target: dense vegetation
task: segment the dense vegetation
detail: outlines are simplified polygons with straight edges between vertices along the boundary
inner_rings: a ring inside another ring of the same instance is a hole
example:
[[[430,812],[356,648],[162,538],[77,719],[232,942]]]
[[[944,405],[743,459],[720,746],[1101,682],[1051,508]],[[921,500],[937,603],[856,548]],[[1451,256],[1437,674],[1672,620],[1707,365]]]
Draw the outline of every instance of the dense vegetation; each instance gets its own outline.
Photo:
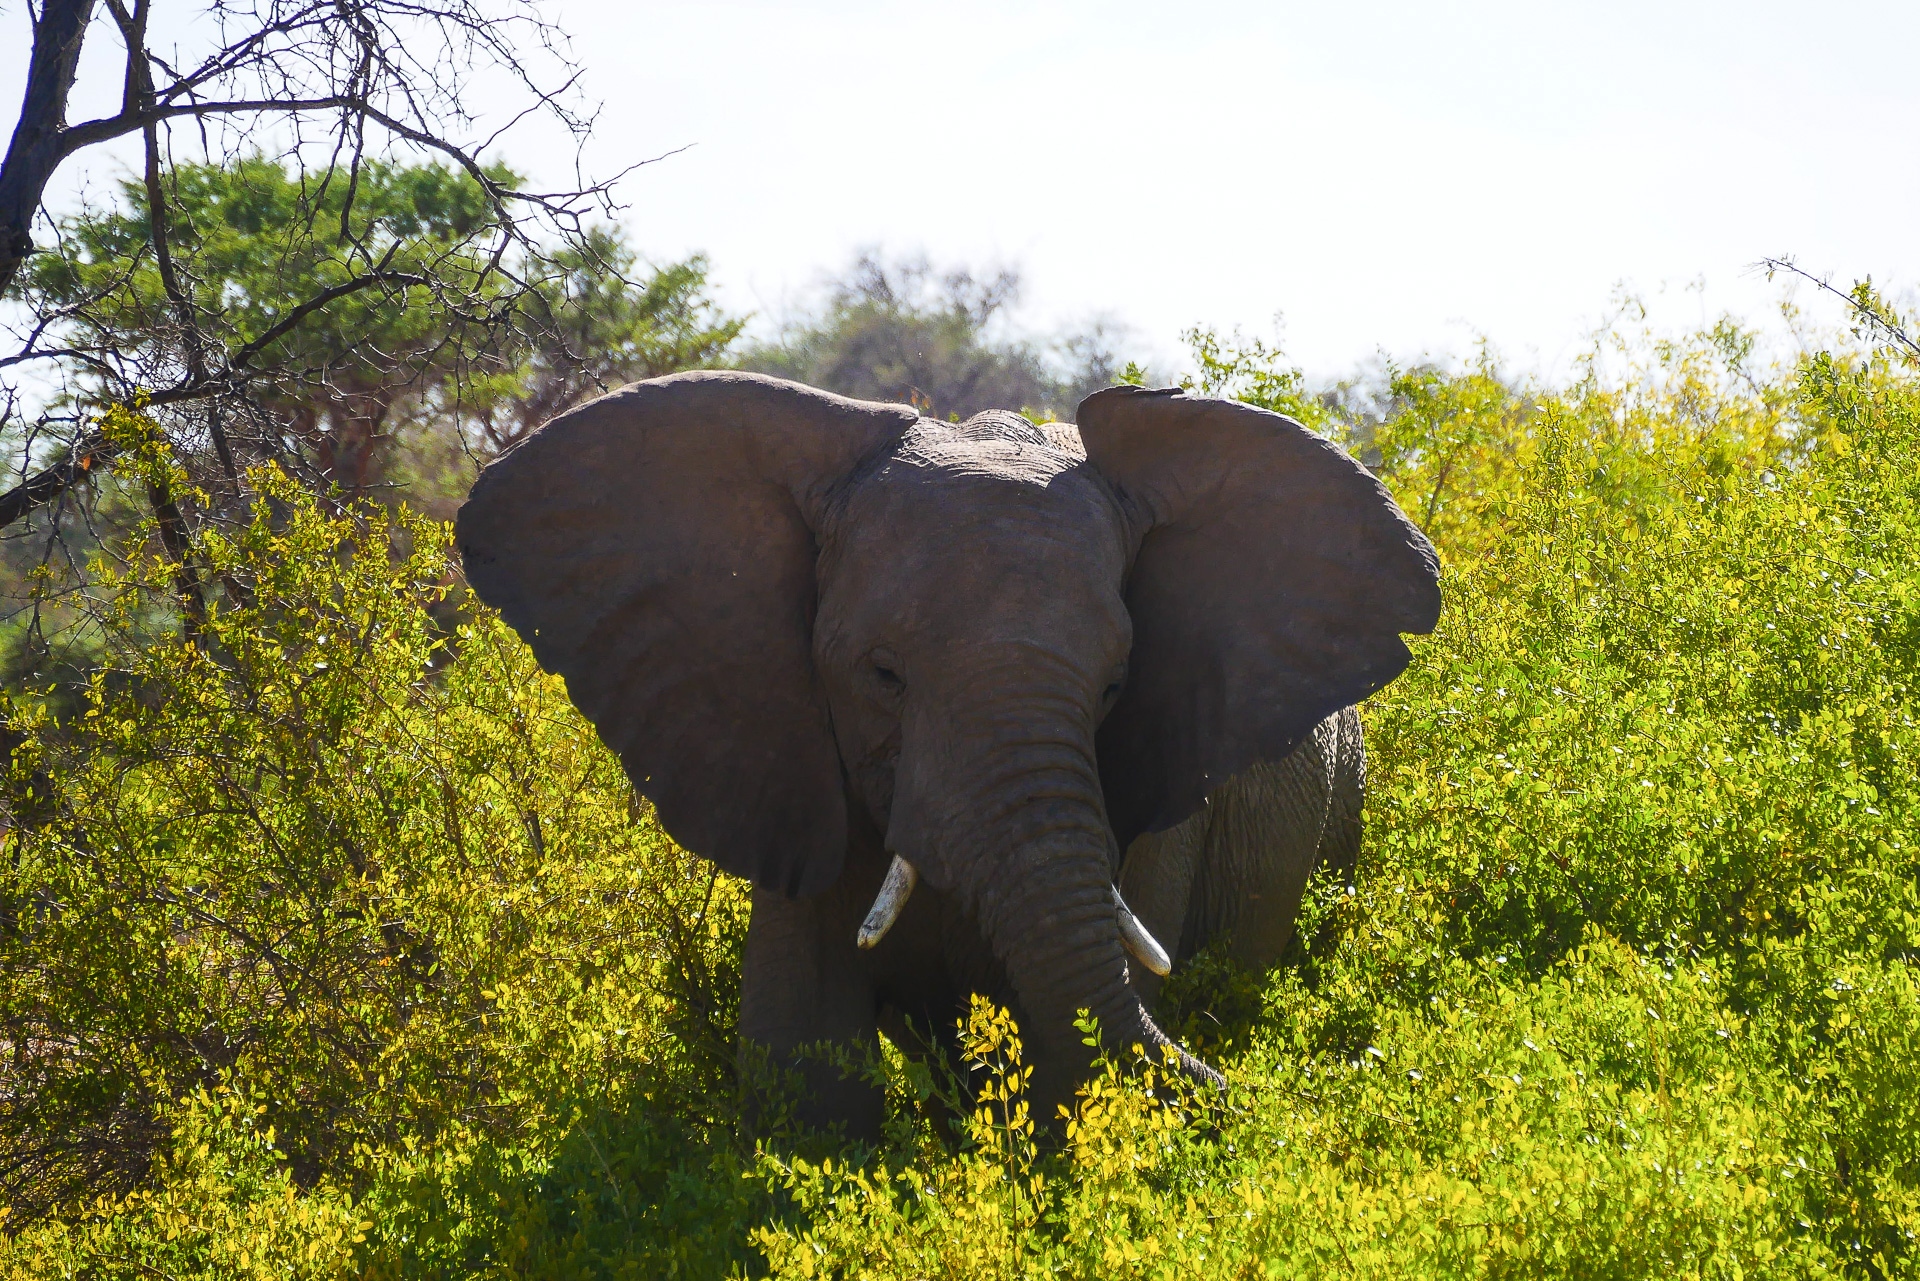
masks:
[[[1406,676],[1365,707],[1373,759],[1368,843],[1354,885],[1317,884],[1293,963],[1258,983],[1204,958],[1174,984],[1171,1022],[1229,1075],[1225,1103],[1199,1105],[1140,1063],[1115,1063],[1089,1087],[1063,1143],[1036,1139],[1019,1110],[1018,1037],[996,1010],[976,1009],[967,1036],[993,1087],[960,1136],[936,1134],[915,1105],[944,1086],[887,1059],[895,1116],[881,1151],[848,1153],[776,1126],[752,1142],[737,1127],[729,1013],[744,896],[663,838],[563,694],[492,617],[461,600],[441,527],[401,511],[331,507],[267,468],[254,473],[251,516],[193,549],[224,593],[199,626],[175,628],[174,563],[154,551],[97,568],[108,655],[70,718],[24,695],[7,704],[6,861],[0,888],[0,1181],[9,1211],[0,1274],[116,1276],[1352,1276],[1896,1276],[1912,1271],[1920,1222],[1920,908],[1914,696],[1920,663],[1920,380],[1893,352],[1855,341],[1778,371],[1754,367],[1751,336],[1730,327],[1599,351],[1586,375],[1559,389],[1507,380],[1493,364],[1394,372],[1367,416],[1315,394],[1268,348],[1196,333],[1197,382],[1297,413],[1352,441],[1444,551],[1448,610]],[[114,418],[148,470],[175,466],[136,413]]]

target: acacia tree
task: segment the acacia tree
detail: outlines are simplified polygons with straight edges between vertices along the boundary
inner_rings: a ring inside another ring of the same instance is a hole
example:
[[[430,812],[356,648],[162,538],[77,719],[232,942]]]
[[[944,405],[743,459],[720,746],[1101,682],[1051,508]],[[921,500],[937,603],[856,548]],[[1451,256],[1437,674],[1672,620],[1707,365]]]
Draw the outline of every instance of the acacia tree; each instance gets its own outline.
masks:
[[[99,428],[100,403],[138,404],[188,461],[201,460],[216,486],[237,493],[246,452],[279,454],[291,434],[276,389],[311,374],[299,334],[356,308],[361,315],[426,307],[470,332],[539,322],[543,309],[516,305],[550,273],[543,265],[556,244],[592,253],[584,218],[609,209],[607,184],[580,180],[567,192],[533,192],[481,154],[500,136],[479,137],[467,89],[477,74],[518,85],[525,114],[542,112],[579,137],[591,122],[575,105],[564,36],[526,0],[221,0],[197,13],[212,38],[190,55],[159,47],[153,0],[44,0],[29,9],[33,32],[24,102],[0,171],[0,286],[18,342],[0,368],[35,381],[0,385],[0,426],[14,452],[20,482],[0,496],[0,530],[52,505],[48,526],[58,528],[71,490],[112,463],[129,445]],[[322,243],[329,267],[272,291],[274,309],[234,325],[235,297],[201,287],[218,272],[200,257],[221,242],[214,228],[190,224],[191,184],[255,151],[271,137],[302,173],[277,216],[289,263],[309,263]],[[96,272],[73,290],[23,288],[23,268],[58,232],[44,205],[57,171],[104,144],[129,136],[141,139],[141,216],[109,257],[118,273]],[[460,221],[435,228],[435,253],[407,254],[420,238],[394,233],[379,209],[381,165],[431,157],[472,189]],[[71,123],[66,111],[85,41],[107,36],[123,48],[117,112]],[[141,294],[141,342],[92,323],[112,293]],[[182,554],[184,513],[165,490],[148,495],[170,553]],[[379,335],[356,339],[369,352]],[[175,164],[177,148],[197,158]]]
[[[866,250],[826,290],[822,306],[786,325],[773,339],[744,354],[743,363],[750,368],[811,383],[854,397],[911,402],[935,414],[965,417],[986,409],[1023,409],[1067,416],[1086,394],[1121,378],[1122,364],[1115,350],[1116,327],[1102,320],[1041,345],[1009,331],[1007,321],[1020,296],[1020,273],[1008,268],[980,274],[961,266],[937,272],[924,258],[890,259]]]
[[[470,238],[489,215],[485,193],[467,174],[447,165],[367,164],[351,197],[342,183],[314,192],[302,172],[256,155],[225,166],[183,165],[167,172],[175,247],[197,267],[185,287],[197,312],[218,318],[230,340],[246,344],[270,332],[284,311],[353,277],[355,252],[372,245],[396,273],[434,281],[438,289],[370,290],[337,298],[314,320],[274,338],[261,352],[275,376],[253,380],[253,398],[283,440],[246,440],[248,453],[272,453],[325,490],[346,498],[417,476],[421,460],[396,458],[393,444],[404,436],[412,452],[494,455],[576,400],[617,383],[705,363],[723,351],[741,328],[709,300],[703,258],[648,268],[613,227],[590,227],[576,244],[558,244],[524,278],[497,271]],[[142,183],[127,182],[122,209],[62,219],[57,249],[37,256],[23,279],[24,296],[38,312],[64,314],[70,337],[130,364],[164,365],[177,339],[171,300],[151,258],[149,203]],[[311,217],[317,234],[289,235],[285,229]],[[488,173],[503,184],[515,177],[497,166]]]

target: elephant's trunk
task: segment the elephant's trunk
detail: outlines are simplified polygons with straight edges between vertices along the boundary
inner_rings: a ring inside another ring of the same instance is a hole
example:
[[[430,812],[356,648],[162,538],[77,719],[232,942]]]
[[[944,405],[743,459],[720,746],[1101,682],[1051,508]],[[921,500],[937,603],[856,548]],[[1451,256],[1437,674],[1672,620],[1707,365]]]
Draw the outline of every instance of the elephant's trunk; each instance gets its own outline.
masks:
[[[897,803],[890,845],[911,860],[919,836],[936,836],[944,863],[1015,987],[1024,1018],[1021,1030],[1034,1071],[1029,1093],[1036,1121],[1049,1122],[1059,1104],[1069,1104],[1093,1057],[1073,1023],[1082,1008],[1098,1020],[1105,1049],[1123,1057],[1137,1044],[1158,1061],[1170,1046],[1130,984],[1112,871],[1111,844],[1090,749],[1060,735],[996,746],[990,754],[992,777],[967,790],[965,809],[934,814],[910,800],[904,809]],[[1175,1049],[1177,1065],[1193,1080],[1218,1083],[1218,1073]]]
[[[1079,851],[1041,850],[1042,866],[1010,881],[990,912],[988,934],[1019,995],[1028,1025],[1022,1030],[1037,1052],[1031,1094],[1036,1120],[1051,1120],[1058,1104],[1068,1103],[1092,1056],[1073,1023],[1081,1008],[1098,1020],[1104,1049],[1123,1058],[1137,1045],[1159,1062],[1170,1043],[1148,1014],[1127,976],[1128,958],[1123,948],[1105,851],[1098,848]],[[1178,1064],[1193,1079],[1216,1080],[1218,1076],[1182,1051],[1175,1051]]]

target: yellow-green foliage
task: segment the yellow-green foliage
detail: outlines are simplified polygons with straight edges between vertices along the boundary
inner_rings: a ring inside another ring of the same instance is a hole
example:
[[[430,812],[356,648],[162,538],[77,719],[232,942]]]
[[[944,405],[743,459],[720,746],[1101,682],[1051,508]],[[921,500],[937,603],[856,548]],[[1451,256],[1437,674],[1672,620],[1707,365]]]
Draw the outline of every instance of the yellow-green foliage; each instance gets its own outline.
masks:
[[[1403,408],[1377,434],[1388,480],[1434,528],[1448,562],[1448,612],[1411,671],[1367,708],[1374,765],[1367,851],[1354,892],[1321,886],[1306,928],[1319,942],[1230,1029],[1192,1016],[1186,1033],[1213,1041],[1234,1086],[1224,1113],[1175,1124],[1138,1079],[1097,1081],[1066,1150],[1027,1168],[986,1144],[955,1162],[924,1156],[892,1185],[840,1166],[787,1176],[804,1217],[762,1236],[778,1275],[959,1276],[1667,1276],[1900,1275],[1910,1268],[1920,1219],[1920,995],[1910,959],[1920,938],[1913,697],[1920,668],[1920,389],[1879,364],[1813,359],[1792,387],[1723,391],[1705,344],[1656,350],[1625,386],[1591,379],[1562,394],[1506,390],[1486,369],[1403,378]],[[1189,1008],[1231,1006],[1235,985],[1206,969],[1186,990]],[[1013,1246],[986,1223],[1025,1224]]]
[[[446,572],[436,531],[404,521],[406,558],[384,555],[395,529],[328,518],[282,486],[251,527],[205,553],[258,598],[212,618],[200,640],[153,643],[101,674],[88,717],[60,728],[15,707],[2,1033],[16,1067],[0,1103],[0,1165],[24,1224],[0,1254],[0,1271],[170,1275],[1000,1277],[1434,1276],[1739,1277],[1910,1275],[1920,1226],[1920,910],[1914,698],[1920,648],[1920,384],[1882,356],[1817,356],[1784,377],[1750,371],[1746,338],[1729,328],[1603,354],[1567,389],[1509,385],[1493,367],[1396,373],[1385,417],[1343,425],[1443,550],[1448,609],[1407,674],[1365,708],[1372,759],[1367,845],[1354,886],[1315,884],[1291,964],[1259,984],[1206,957],[1170,984],[1168,1022],[1227,1070],[1226,1098],[1193,1099],[1156,1064],[1106,1061],[1058,1139],[1027,1116],[1018,1032],[1000,1011],[976,1005],[964,1037],[985,1089],[950,1134],[917,1105],[955,1092],[891,1055],[879,1065],[897,1108],[882,1150],[825,1153],[802,1135],[738,1139],[725,1046],[742,901],[661,838],[557,690],[490,619],[447,637],[431,622]],[[1314,410],[1274,353],[1206,340],[1201,382]],[[167,591],[163,565],[117,579],[130,609]]]
[[[672,846],[636,806],[623,774],[517,639],[490,615],[448,636],[434,621],[451,579],[442,527],[369,508],[351,519],[329,515],[282,477],[263,473],[251,523],[196,550],[233,605],[215,609],[191,637],[150,638],[142,622],[173,582],[169,566],[144,559],[102,574],[106,627],[125,646],[96,678],[88,713],[63,726],[19,702],[6,709],[13,742],[6,880],[0,903],[0,1036],[9,1062],[0,1104],[0,1165],[13,1218],[181,1177],[203,1192],[229,1166],[265,1181],[255,1149],[203,1102],[225,1088],[248,1100],[248,1122],[286,1179],[361,1192],[398,1154],[514,1139],[564,1113],[579,1081],[617,1079],[685,1099],[692,1118],[728,1068],[723,1017],[732,982],[720,935],[743,906],[739,891]],[[187,1201],[229,1216],[243,1212],[203,1195]],[[254,1199],[256,1184],[241,1179],[232,1194]],[[159,1217],[159,1201],[129,1202]]]

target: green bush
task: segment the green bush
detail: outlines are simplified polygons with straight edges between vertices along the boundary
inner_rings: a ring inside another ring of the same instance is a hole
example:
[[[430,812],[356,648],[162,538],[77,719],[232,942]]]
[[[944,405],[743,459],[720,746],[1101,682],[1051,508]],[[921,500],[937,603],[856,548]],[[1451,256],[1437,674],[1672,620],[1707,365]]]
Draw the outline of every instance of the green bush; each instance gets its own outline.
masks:
[[[448,636],[433,624],[451,576],[440,531],[406,516],[331,515],[268,478],[253,525],[204,553],[253,603],[214,613],[202,631],[115,650],[81,717],[65,724],[16,701],[0,1005],[11,1075],[0,1101],[0,1155],[13,1217],[0,1272],[74,1274],[929,1277],[1910,1275],[1920,1226],[1920,869],[1914,696],[1920,651],[1920,380],[1882,354],[1819,355],[1783,377],[1755,373],[1740,333],[1725,326],[1684,341],[1630,345],[1561,390],[1508,383],[1492,366],[1394,373],[1387,413],[1363,423],[1321,420],[1365,447],[1447,560],[1447,613],[1406,676],[1365,707],[1373,759],[1368,841],[1354,886],[1315,884],[1293,962],[1261,985],[1208,958],[1170,985],[1171,1020],[1216,1056],[1232,1084],[1225,1102],[1190,1099],[1151,1063],[1106,1063],[1058,1144],[1036,1139],[1021,1098],[1017,1029],[983,1005],[965,1033],[990,1087],[957,1135],[940,1135],[915,1106],[941,1089],[890,1055],[877,1065],[897,1106],[886,1145],[824,1157],[792,1135],[749,1145],[736,1134],[728,1009],[745,912],[740,889],[666,843],[553,682],[486,616]],[[1204,337],[1201,383],[1308,402],[1274,354]],[[128,630],[167,599],[167,566],[140,562],[110,581]]]
[[[0,1034],[10,1062],[0,1105],[0,1168],[13,1227],[58,1207],[129,1194],[171,1171],[206,1168],[179,1156],[181,1124],[194,1151],[204,1099],[223,1090],[250,1101],[274,1158],[298,1187],[364,1191],[393,1155],[472,1142],[511,1143],[611,1080],[674,1096],[690,1123],[731,1114],[727,930],[744,905],[738,889],[671,845],[638,808],[623,774],[514,636],[490,615],[448,636],[434,622],[452,579],[443,527],[370,507],[335,516],[282,477],[263,472],[251,523],[197,548],[210,575],[246,604],[214,609],[198,628],[154,637],[150,618],[170,599],[171,565],[143,557],[99,577],[114,656],[95,676],[85,715],[62,724],[20,699],[5,708],[12,749],[6,882],[0,902]]]

